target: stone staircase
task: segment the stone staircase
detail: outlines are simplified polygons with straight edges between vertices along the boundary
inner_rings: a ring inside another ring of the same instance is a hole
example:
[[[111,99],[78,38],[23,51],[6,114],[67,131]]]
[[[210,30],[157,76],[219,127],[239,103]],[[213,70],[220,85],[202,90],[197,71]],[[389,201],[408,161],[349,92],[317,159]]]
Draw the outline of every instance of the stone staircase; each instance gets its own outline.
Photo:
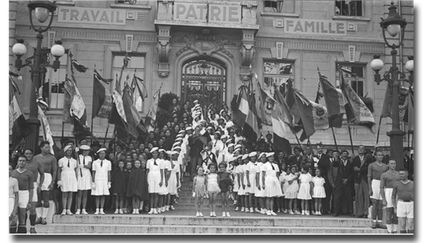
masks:
[[[116,234],[129,235],[164,234],[191,235],[211,235],[215,234],[226,235],[240,235],[244,234],[259,235],[283,235],[288,234],[335,235],[344,234],[348,235],[359,234],[365,235],[388,234],[382,229],[371,229],[369,220],[365,219],[322,216],[307,216],[280,214],[274,217],[253,213],[231,212],[232,218],[221,217],[221,208],[216,209],[217,217],[209,217],[207,201],[203,208],[204,217],[196,218],[192,195],[192,181],[186,177],[179,192],[179,201],[175,210],[159,215],[78,215],[66,216],[54,215],[52,224],[36,226],[38,234],[82,234],[86,235],[97,234]]]

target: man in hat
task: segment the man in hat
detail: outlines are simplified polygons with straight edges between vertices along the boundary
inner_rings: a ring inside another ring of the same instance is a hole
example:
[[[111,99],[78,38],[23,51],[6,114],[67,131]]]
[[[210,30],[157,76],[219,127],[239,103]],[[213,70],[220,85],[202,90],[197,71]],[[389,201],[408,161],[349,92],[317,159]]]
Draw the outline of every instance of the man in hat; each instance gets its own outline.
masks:
[[[40,224],[47,225],[46,218],[48,213],[49,207],[49,200],[51,191],[54,187],[54,183],[57,178],[57,161],[55,157],[50,152],[50,145],[48,141],[44,141],[40,143],[41,153],[33,157],[33,161],[41,165],[44,174],[43,181],[41,180],[39,185],[41,192],[41,204],[42,208],[39,209],[41,213],[41,217]]]
[[[96,210],[95,214],[105,214],[104,212],[105,196],[110,195],[109,190],[111,186],[111,162],[105,158],[106,154],[106,148],[102,148],[97,151],[98,159],[92,163],[92,190],[91,194],[95,196],[96,206]]]

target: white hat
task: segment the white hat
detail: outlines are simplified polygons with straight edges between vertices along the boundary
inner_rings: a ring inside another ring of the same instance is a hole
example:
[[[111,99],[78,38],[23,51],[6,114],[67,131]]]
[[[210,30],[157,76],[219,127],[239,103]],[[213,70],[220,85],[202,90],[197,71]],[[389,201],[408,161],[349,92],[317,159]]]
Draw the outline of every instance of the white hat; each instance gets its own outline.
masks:
[[[180,134],[184,134],[185,133],[185,129],[184,131],[183,129],[179,131]]]
[[[266,153],[266,155],[267,157],[274,156],[275,153],[273,152],[270,152]]]
[[[180,133],[176,135],[177,139],[179,137],[183,137],[183,134],[180,134]]]
[[[228,148],[231,147],[236,146],[232,143],[229,143],[227,146]]]
[[[235,147],[235,149],[237,149],[241,148],[241,144],[236,144]]]
[[[181,151],[181,147],[177,146],[175,146],[171,149],[174,150],[180,149]]]
[[[185,130],[187,131],[188,130],[193,130],[191,126],[188,126],[188,128],[187,126]]]
[[[230,162],[234,161],[238,159],[238,157],[241,157],[239,156],[234,156],[230,157],[230,158],[228,162]]]
[[[198,100],[194,100],[193,103],[198,103]]]
[[[149,151],[152,153],[156,151],[157,152],[159,148],[158,147],[154,147]]]
[[[64,147],[64,152],[68,151],[67,150],[72,148],[72,145],[68,145]]]
[[[249,157],[253,157],[257,155],[257,152],[251,152],[250,154],[249,152]]]
[[[100,148],[96,153],[103,152],[101,151],[106,151],[108,149],[104,148]]]
[[[263,152],[259,154],[258,158],[261,158],[263,156],[267,156],[265,152]]]
[[[177,141],[182,141],[184,139],[180,137],[178,137],[175,139],[175,143]]]
[[[171,155],[178,155],[180,153],[177,151],[171,151]]]
[[[240,149],[238,148],[234,150],[233,153],[240,152]]]
[[[90,147],[87,145],[82,145],[78,148],[81,150],[90,150]]]
[[[158,152],[166,152],[163,148],[159,148],[161,149],[158,149]]]
[[[176,140],[177,141],[173,144],[173,148],[174,147],[178,145],[181,145],[181,142]]]
[[[244,160],[248,158],[249,157],[248,154],[244,154],[242,157],[242,160]]]

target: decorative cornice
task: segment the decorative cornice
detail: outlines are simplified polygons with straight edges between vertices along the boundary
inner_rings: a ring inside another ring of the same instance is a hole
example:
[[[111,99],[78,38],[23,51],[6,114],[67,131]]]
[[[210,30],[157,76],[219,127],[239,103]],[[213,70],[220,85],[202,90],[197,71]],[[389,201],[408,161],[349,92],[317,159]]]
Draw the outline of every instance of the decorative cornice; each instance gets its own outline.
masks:
[[[129,9],[146,10],[151,10],[151,5],[138,5],[122,4],[111,4],[110,6],[111,8],[122,9]]]
[[[363,53],[374,53],[379,54],[384,52],[385,48],[381,43],[359,42],[337,41],[310,40],[301,39],[269,38],[257,37],[255,45],[258,48],[273,48],[275,41],[282,42],[284,43],[284,47],[293,50],[311,50],[315,51],[338,52],[345,51],[349,45],[354,43],[357,47],[357,50]]]

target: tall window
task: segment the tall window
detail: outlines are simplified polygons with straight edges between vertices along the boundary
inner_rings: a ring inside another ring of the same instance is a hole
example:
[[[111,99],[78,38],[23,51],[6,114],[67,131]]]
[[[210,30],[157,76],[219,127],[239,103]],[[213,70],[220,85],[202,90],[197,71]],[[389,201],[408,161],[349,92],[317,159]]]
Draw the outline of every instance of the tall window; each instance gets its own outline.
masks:
[[[269,59],[271,60],[264,60],[264,84],[272,88],[273,84],[280,85],[284,83],[289,79],[293,79],[294,81],[294,61],[290,60],[273,60]]]
[[[64,103],[64,83],[66,78],[67,60],[67,56],[65,53],[60,59],[60,67],[55,73],[53,69],[49,68],[47,70],[45,78],[45,81],[43,85],[43,97],[48,100],[49,107],[52,109],[63,109]]]
[[[357,94],[362,98],[365,94],[365,64],[351,63],[337,63],[336,72],[336,78],[340,85],[341,79],[340,81],[341,74],[346,82],[349,82],[351,86]],[[340,69],[344,70],[346,71],[341,71]]]
[[[129,61],[127,66],[124,70],[120,82],[120,86],[123,91],[126,82],[132,89],[135,106],[139,112],[143,112],[143,101],[141,97],[138,89],[135,84],[132,83],[134,75],[138,76],[137,82],[141,82],[139,79],[143,80],[142,82],[145,82],[144,78],[145,70],[145,55],[138,53],[128,53]],[[120,79],[120,75],[123,64],[125,53],[116,53],[113,55],[112,70],[112,78],[115,80]],[[143,89],[144,83],[137,84]]]
[[[361,0],[336,0],[335,3],[335,15],[340,16],[363,16],[363,1]]]

